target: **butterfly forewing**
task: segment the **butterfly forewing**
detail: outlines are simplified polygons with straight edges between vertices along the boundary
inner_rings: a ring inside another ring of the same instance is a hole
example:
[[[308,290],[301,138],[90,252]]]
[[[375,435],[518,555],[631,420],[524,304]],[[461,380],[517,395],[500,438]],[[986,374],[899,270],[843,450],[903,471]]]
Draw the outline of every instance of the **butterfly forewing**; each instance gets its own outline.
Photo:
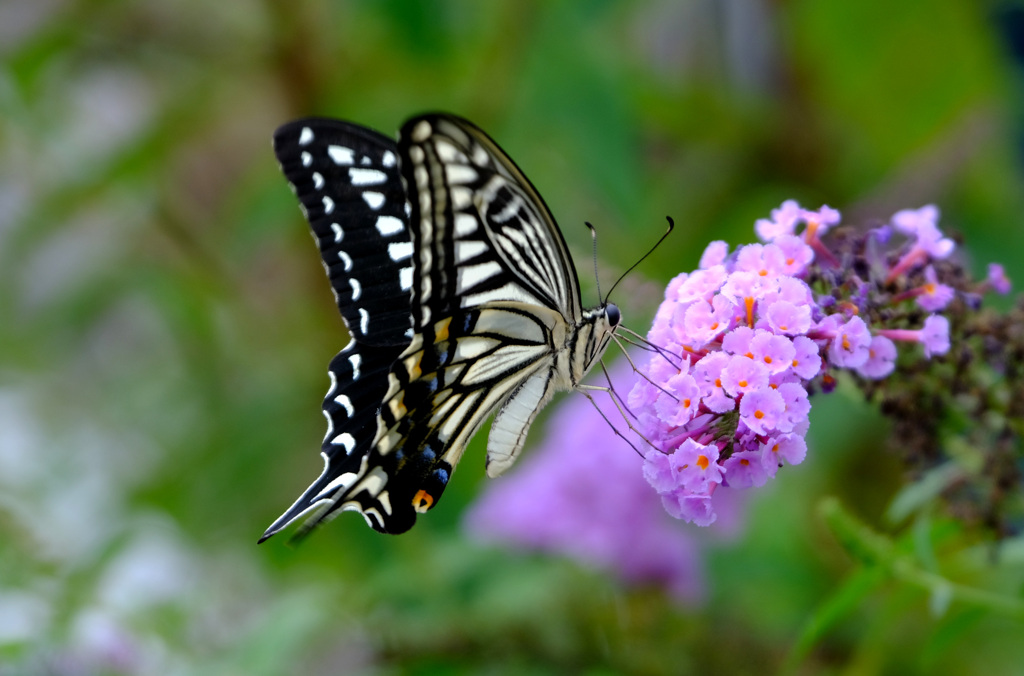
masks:
[[[363,127],[338,121],[312,118],[289,123],[278,129],[274,137],[274,150],[285,174],[299,198],[312,229],[340,311],[353,338],[370,345],[403,345],[408,343],[410,323],[409,301],[413,281],[412,250],[405,194],[399,172],[397,148],[393,140]]]
[[[310,118],[285,124],[274,133],[274,149],[281,167],[299,199],[312,231],[340,311],[351,334],[351,341],[329,364],[331,385],[322,405],[329,426],[321,448],[325,464],[323,473],[265,533],[264,540],[312,508],[326,508],[320,518],[340,508],[364,508],[361,503],[338,504],[335,499],[359,473],[377,428],[377,411],[387,388],[387,374],[392,364],[411,339],[411,325],[412,247],[408,224],[408,208],[398,166],[397,145],[393,140],[364,127],[330,119]]]
[[[438,315],[445,316],[456,310],[502,300],[542,305],[559,312],[568,323],[580,321],[580,303],[576,273],[561,234],[542,199],[511,159],[485,134],[469,122],[449,116],[435,115],[413,119],[402,128],[399,143],[404,179],[416,197],[411,202],[413,209],[413,242],[423,274],[418,276],[413,289],[413,316],[416,327],[428,324]]]

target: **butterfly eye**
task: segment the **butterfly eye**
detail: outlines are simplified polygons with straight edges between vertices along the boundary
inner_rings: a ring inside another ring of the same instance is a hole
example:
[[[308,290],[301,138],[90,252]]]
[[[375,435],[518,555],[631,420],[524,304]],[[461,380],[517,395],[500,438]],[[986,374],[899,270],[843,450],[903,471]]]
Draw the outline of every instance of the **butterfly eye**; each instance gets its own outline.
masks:
[[[621,320],[621,315],[617,306],[613,304],[608,304],[605,309],[605,312],[609,322],[612,327],[618,326]]]

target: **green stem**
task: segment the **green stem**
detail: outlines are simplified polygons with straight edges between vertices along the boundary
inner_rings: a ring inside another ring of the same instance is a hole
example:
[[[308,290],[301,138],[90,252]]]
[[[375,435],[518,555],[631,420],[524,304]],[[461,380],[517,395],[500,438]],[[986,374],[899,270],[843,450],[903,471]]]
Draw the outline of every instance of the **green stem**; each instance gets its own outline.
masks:
[[[936,594],[944,594],[951,600],[961,601],[1024,620],[1024,600],[1008,597],[984,590],[953,582],[944,577],[921,568],[912,557],[896,553],[896,547],[890,539],[876,532],[844,509],[837,498],[824,499],[819,507],[820,514],[849,554],[866,566],[878,566],[894,578]]]

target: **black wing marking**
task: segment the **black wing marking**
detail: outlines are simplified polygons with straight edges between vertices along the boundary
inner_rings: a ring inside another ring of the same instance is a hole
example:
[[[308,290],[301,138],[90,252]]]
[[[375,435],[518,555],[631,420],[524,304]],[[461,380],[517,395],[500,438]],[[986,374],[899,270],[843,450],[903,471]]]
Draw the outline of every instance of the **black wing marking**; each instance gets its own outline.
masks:
[[[340,311],[353,338],[368,345],[404,345],[409,343],[411,285],[413,281],[412,250],[405,193],[400,176],[396,142],[380,134],[357,125],[329,119],[309,118],[288,123],[279,128],[274,135],[274,149],[283,171],[296,192],[312,229]]]

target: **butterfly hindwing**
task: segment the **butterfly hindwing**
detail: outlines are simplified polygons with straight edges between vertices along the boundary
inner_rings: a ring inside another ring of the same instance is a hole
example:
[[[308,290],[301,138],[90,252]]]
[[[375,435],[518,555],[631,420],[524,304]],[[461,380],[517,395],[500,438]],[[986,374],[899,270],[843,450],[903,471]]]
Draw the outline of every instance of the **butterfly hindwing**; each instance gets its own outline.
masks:
[[[381,400],[386,392],[390,368],[402,350],[402,346],[368,346],[353,340],[330,362],[329,372],[331,384],[323,403],[323,410],[329,426],[320,451],[325,463],[323,472],[293,505],[266,530],[263,540],[274,534],[302,515],[319,508],[321,512],[310,521],[309,528],[338,510],[358,508],[361,512],[373,507],[371,492],[352,492],[356,477],[366,473],[363,465],[377,429],[377,418]],[[345,502],[337,499],[347,491],[350,499]]]
[[[283,125],[274,134],[274,149],[283,171],[296,192],[312,229],[340,311],[353,338],[370,345],[406,345],[409,341],[410,315],[409,302],[413,278],[412,249],[404,188],[400,177],[396,144],[392,139],[360,126],[330,119],[308,118]]]
[[[390,387],[381,407],[377,438],[369,453],[367,468],[387,467],[387,482],[372,485],[373,497],[382,506],[367,518],[373,527],[388,533],[400,533],[412,526],[417,514],[436,505],[469,440],[490,415],[519,390],[527,379],[539,378],[545,391],[551,378],[550,367],[552,326],[562,320],[554,311],[543,310],[539,316],[521,303],[495,303],[482,308],[462,310],[415,334],[412,342],[393,365],[389,378]],[[509,420],[527,423],[533,415],[523,419],[518,409]]]

